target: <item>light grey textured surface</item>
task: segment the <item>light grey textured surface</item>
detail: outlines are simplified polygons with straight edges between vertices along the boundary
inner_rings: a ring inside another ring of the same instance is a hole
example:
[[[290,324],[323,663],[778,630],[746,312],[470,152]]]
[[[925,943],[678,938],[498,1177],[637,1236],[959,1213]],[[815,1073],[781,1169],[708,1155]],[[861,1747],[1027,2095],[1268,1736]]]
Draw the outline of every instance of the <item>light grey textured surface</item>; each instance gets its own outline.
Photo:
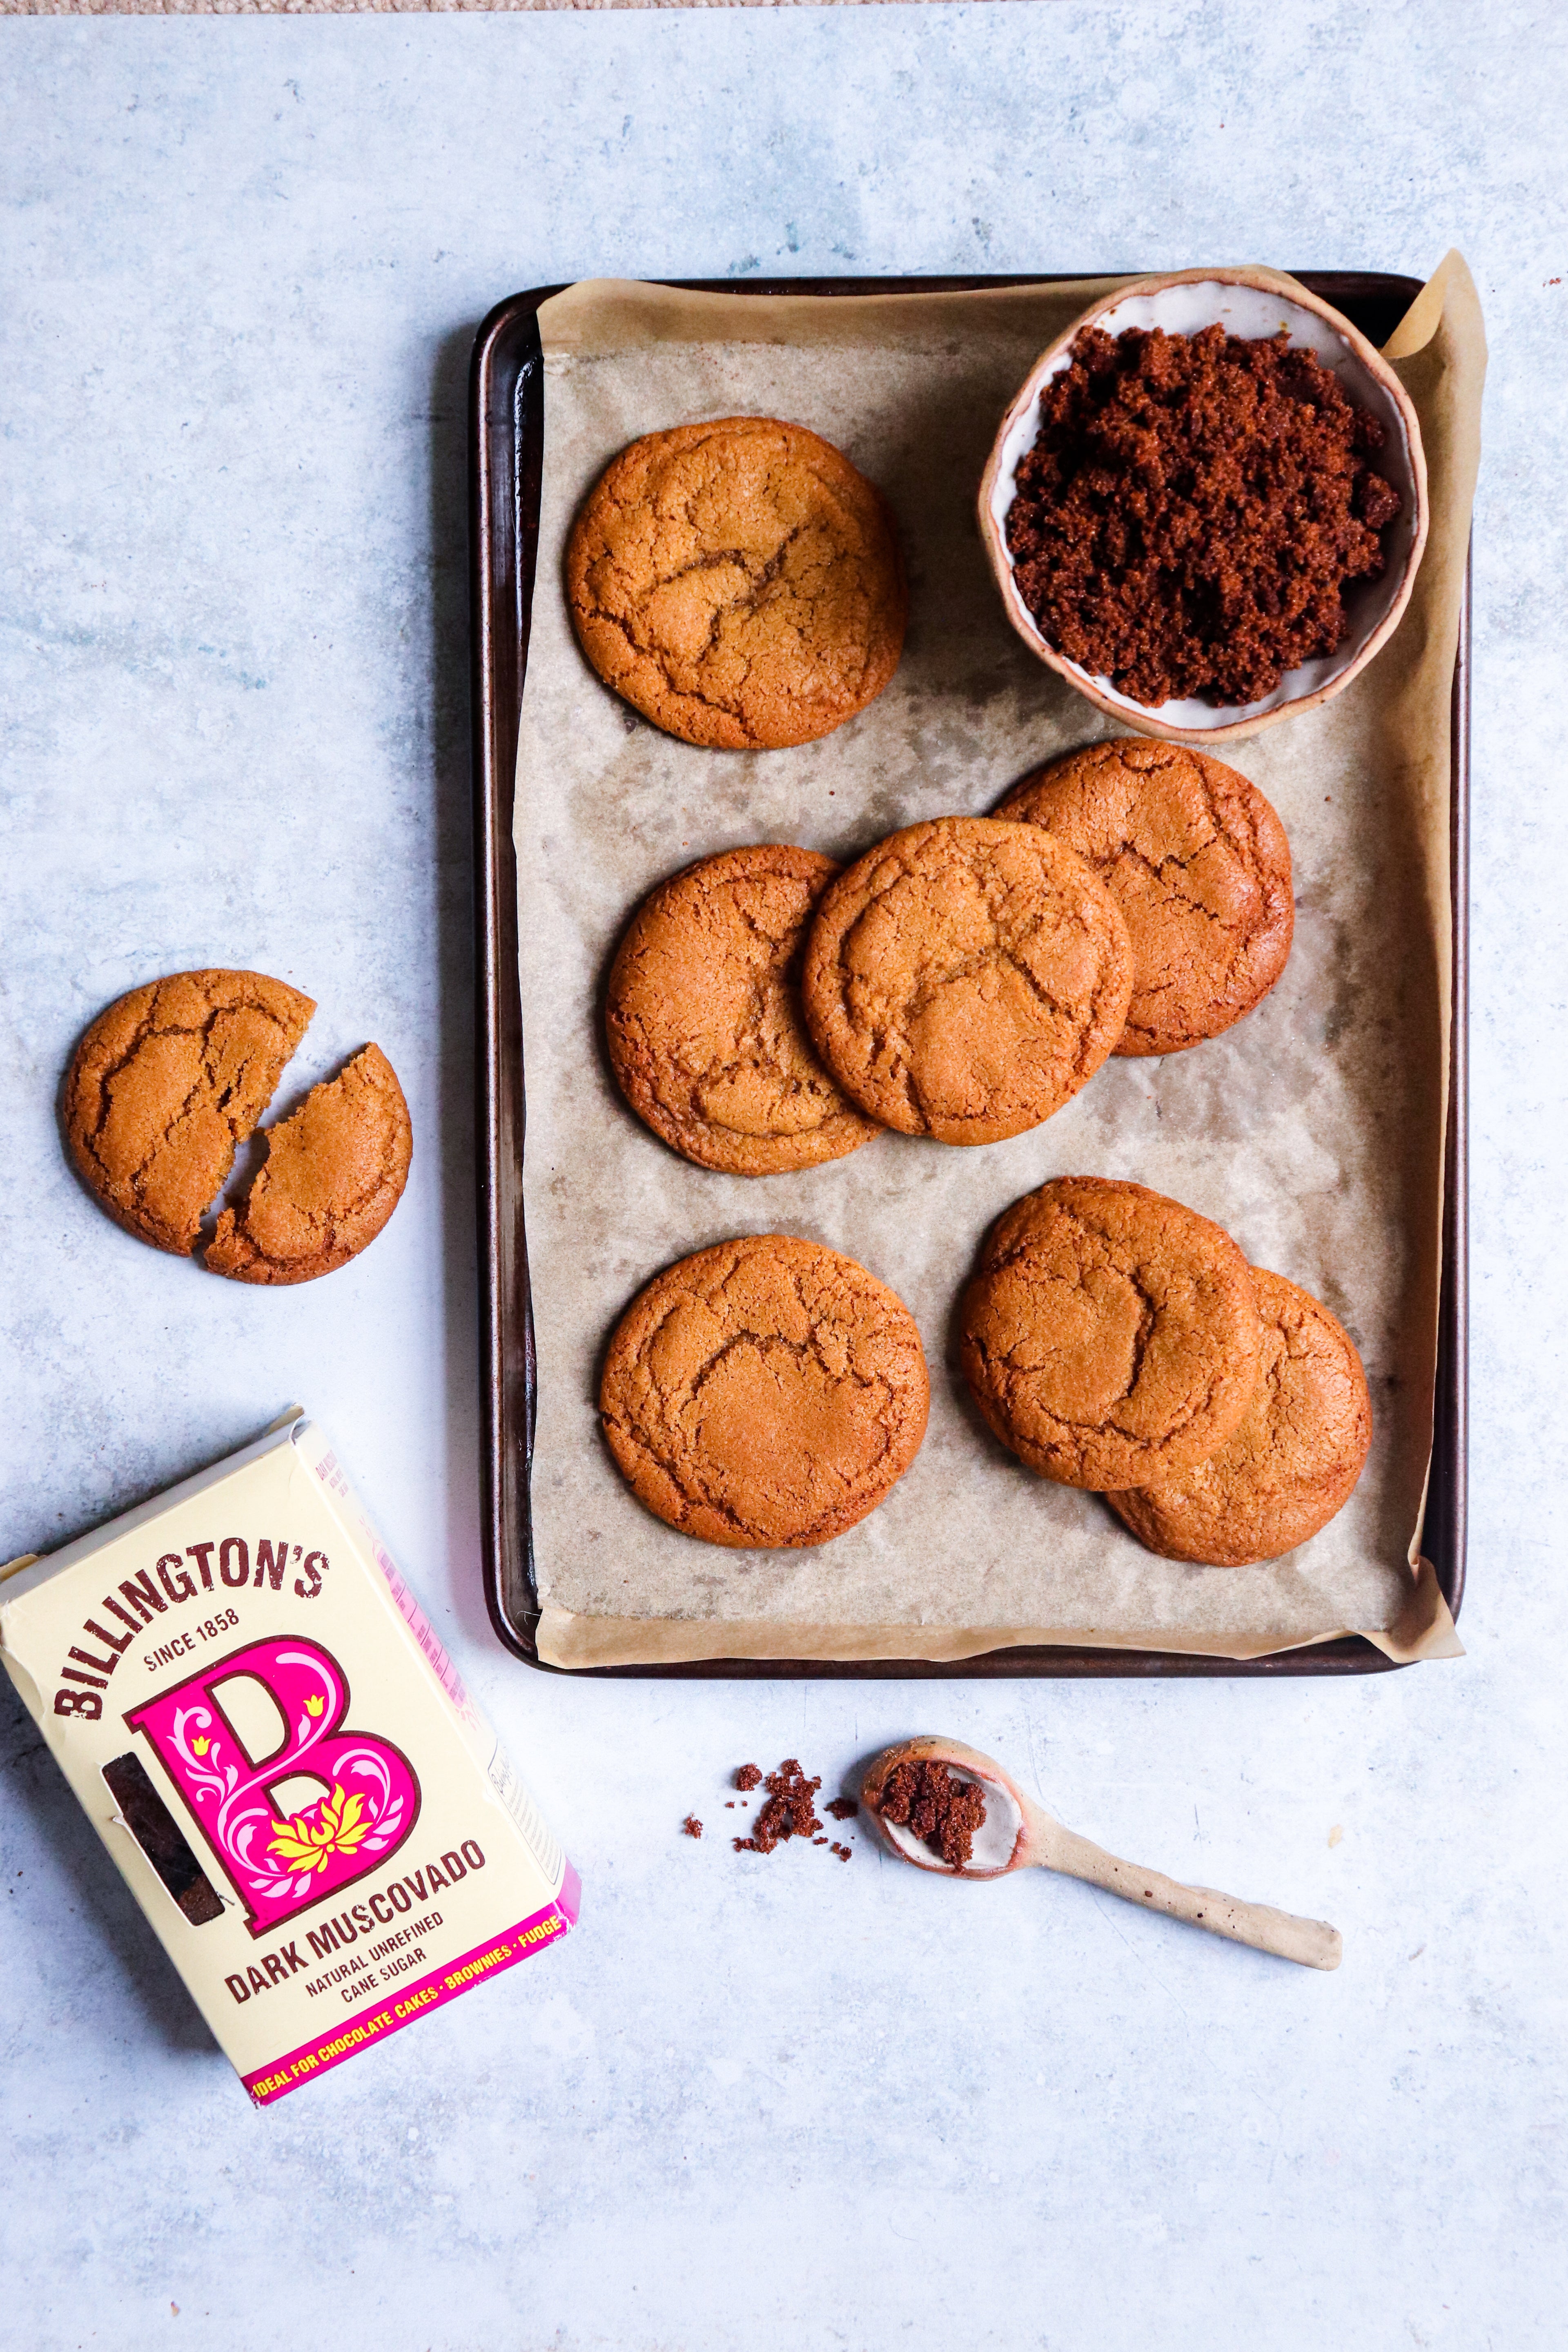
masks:
[[[1563,30],[1545,7],[1155,5],[247,24],[16,22],[5,29],[3,713],[5,1459],[0,1553],[49,1540],[238,1440],[297,1396],[328,1425],[584,1875],[584,1923],[566,1945],[258,2117],[252,2114],[10,1697],[4,1707],[7,2345],[257,2347],[310,2334],[359,2352],[946,2347],[1551,2347],[1562,2339],[1567,1883],[1560,1677],[1565,1273],[1561,1249],[1565,804],[1557,738],[1563,544]],[[477,319],[513,288],[584,274],[1121,268],[1220,257],[1426,271],[1452,241],[1476,268],[1495,351],[1478,522],[1472,1570],[1465,1663],[1346,1685],[575,1685],[527,1674],[489,1635],[477,1575],[462,541],[464,367]],[[373,1034],[404,1077],[418,1139],[409,1196],[366,1260],[322,1285],[275,1297],[232,1288],[121,1236],[80,1195],[59,1160],[52,1099],[77,1031],[118,990],[181,964],[232,960],[294,977],[322,1003],[300,1076]],[[943,1727],[998,1753],[1075,1826],[1171,1870],[1334,1918],[1347,1937],[1338,1977],[1297,1972],[1044,1879],[951,1894],[864,1851],[735,1857],[719,1834],[726,1767],[796,1752],[831,1784],[886,1738]]]

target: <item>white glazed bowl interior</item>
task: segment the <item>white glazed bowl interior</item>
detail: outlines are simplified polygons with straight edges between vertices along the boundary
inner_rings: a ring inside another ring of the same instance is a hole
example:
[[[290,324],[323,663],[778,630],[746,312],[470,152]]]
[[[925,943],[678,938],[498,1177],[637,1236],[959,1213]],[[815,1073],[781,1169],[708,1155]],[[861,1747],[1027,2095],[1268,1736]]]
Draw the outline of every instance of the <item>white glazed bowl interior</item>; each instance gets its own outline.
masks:
[[[1192,697],[1150,708],[1123,696],[1105,676],[1096,676],[1051,649],[1067,671],[1091,683],[1107,702],[1131,716],[1152,716],[1182,734],[1199,735],[1252,719],[1321,691],[1354,663],[1395,604],[1405,584],[1418,520],[1415,469],[1405,417],[1394,399],[1328,320],[1273,290],[1217,278],[1176,284],[1131,295],[1098,314],[1090,323],[1114,336],[1128,329],[1162,329],[1171,335],[1192,335],[1216,321],[1236,336],[1257,340],[1288,328],[1292,346],[1308,348],[1334,373],[1347,394],[1379,417],[1387,437],[1375,464],[1399,493],[1402,507],[1384,535],[1385,567],[1376,580],[1355,586],[1345,598],[1350,629],[1338,651],[1288,671],[1269,696],[1245,706],[1216,706]],[[1005,436],[990,503],[998,544],[1008,565],[1007,592],[1027,635],[1045,643],[1013,579],[1004,525],[1016,492],[1016,470],[1039,432],[1039,392],[1072,362],[1070,343],[1058,353]]]

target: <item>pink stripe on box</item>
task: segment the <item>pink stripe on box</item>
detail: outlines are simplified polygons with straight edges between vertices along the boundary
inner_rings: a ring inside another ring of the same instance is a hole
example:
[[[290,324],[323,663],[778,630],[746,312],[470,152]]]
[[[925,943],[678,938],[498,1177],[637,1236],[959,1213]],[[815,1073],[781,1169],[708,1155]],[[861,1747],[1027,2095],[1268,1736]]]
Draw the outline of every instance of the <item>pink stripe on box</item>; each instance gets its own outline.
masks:
[[[467,1693],[456,1665],[422,1612],[412,1591],[369,1522],[356,1507],[352,1490],[333,1452],[329,1450],[313,1467],[321,1484],[347,1507],[353,1510],[366,1546],[388,1585],[400,1613],[404,1616],[433,1672],[459,1713],[466,1708]]]
[[[257,2105],[266,2105],[468,1990],[487,1978],[509,1969],[559,1939],[577,1923],[581,1898],[580,1879],[569,1862],[560,1893],[551,1905],[425,1976],[399,1989],[373,2013],[317,2037],[241,2079]]]

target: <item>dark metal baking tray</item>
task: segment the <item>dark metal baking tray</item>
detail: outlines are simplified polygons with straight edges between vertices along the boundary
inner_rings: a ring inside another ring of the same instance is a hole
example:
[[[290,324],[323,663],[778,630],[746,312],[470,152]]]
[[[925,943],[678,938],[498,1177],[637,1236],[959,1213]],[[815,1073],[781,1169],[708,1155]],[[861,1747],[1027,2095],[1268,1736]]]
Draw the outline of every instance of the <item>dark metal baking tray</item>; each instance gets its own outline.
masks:
[[[498,305],[479,328],[471,364],[469,449],[472,708],[476,856],[479,1245],[482,1383],[484,1570],[488,1605],[499,1638],[519,1657],[538,1667],[530,1496],[537,1381],[521,1182],[525,1108],[513,824],[515,763],[535,577],[543,446],[543,375],[536,311],[561,286],[534,288]],[[1451,700],[1451,878],[1454,951],[1450,1071],[1433,1451],[1422,1547],[1455,1617],[1463,1597],[1467,1538],[1468,1279],[1468,901],[1470,585],[1468,571]],[[740,1660],[552,1671],[696,1678],[1277,1677],[1387,1671],[1392,1662],[1359,1635],[1244,1662],[1172,1653],[1063,1647],[1010,1647],[959,1662]],[[740,294],[839,296],[958,290],[1052,282],[1052,275],[1018,277],[675,281],[690,289]],[[1420,289],[1420,280],[1398,275],[1295,272],[1381,347]]]

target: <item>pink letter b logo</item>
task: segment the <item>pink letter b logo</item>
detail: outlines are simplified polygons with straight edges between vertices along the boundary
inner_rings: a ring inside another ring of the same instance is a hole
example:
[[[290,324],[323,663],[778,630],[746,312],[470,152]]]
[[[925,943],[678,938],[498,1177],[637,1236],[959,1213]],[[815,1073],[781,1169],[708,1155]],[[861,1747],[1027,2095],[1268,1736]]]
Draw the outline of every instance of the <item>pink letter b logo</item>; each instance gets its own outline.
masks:
[[[258,1937],[380,1866],[407,1839],[420,1809],[419,1782],[405,1755],[384,1738],[341,1728],[349,1701],[348,1680],[330,1653],[309,1640],[273,1637],[232,1653],[124,1717],[128,1725],[146,1737],[246,1905],[249,1932]],[[269,1694],[287,1727],[283,1744],[260,1761],[249,1756],[215,1695],[215,1687],[240,1675],[255,1678]],[[273,1801],[272,1790],[297,1776],[315,1781],[326,1793],[290,1817]]]

